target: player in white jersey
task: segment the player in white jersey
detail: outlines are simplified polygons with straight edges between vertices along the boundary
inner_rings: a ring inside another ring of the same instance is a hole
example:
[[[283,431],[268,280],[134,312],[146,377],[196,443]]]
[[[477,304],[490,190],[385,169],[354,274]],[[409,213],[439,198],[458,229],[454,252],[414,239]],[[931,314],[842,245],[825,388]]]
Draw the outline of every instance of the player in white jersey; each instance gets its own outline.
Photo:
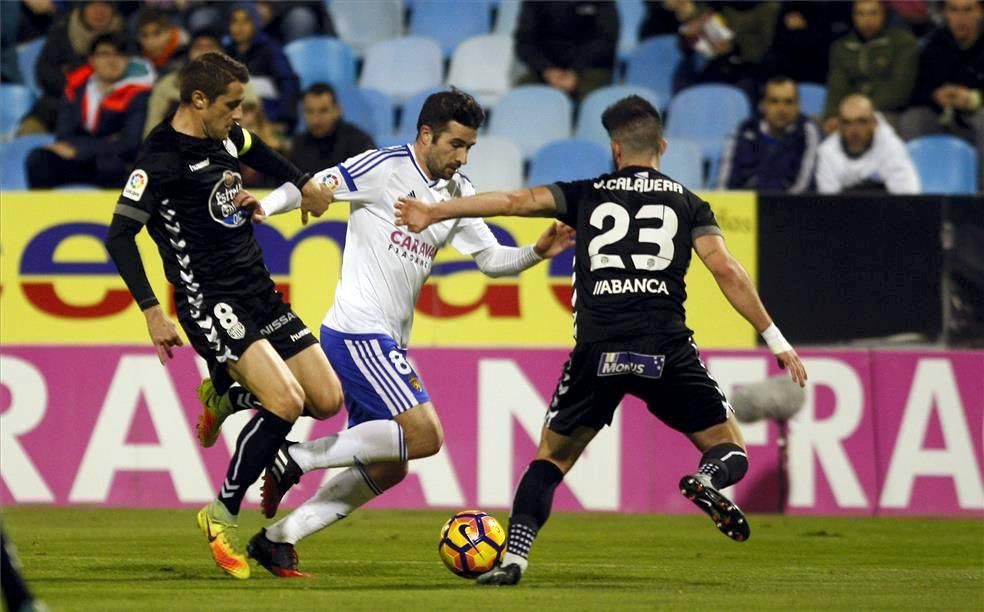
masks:
[[[395,202],[408,195],[433,203],[476,193],[459,168],[465,164],[485,114],[473,97],[456,90],[434,93],[425,101],[418,119],[418,134],[415,143],[366,152],[317,174],[316,179],[334,188],[334,199],[351,203],[341,274],[333,305],[323,320],[321,344],[341,380],[349,413],[349,428],[339,434],[306,443],[285,443],[264,478],[263,509],[272,518],[284,494],[305,472],[321,468],[351,466],[324,485],[311,499],[250,541],[247,552],[276,576],[299,576],[294,543],[347,515],[406,477],[408,461],[436,454],[443,444],[443,429],[423,384],[406,357],[416,301],[439,249],[446,245],[473,257],[482,272],[492,277],[517,273],[573,246],[573,229],[553,223],[532,246],[514,247],[501,246],[482,219],[463,219],[433,225],[419,235],[395,226]],[[298,206],[296,188],[286,184],[261,202],[265,214],[275,214]]]

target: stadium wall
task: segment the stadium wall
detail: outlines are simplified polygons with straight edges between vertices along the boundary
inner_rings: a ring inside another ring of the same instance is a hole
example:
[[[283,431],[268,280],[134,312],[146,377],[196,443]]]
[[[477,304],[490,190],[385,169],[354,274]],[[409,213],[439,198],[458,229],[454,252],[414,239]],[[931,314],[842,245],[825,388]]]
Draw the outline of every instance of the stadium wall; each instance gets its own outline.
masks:
[[[147,347],[144,323],[102,246],[115,193],[3,193],[0,241],[0,504],[20,503],[173,506],[198,504],[214,495],[242,420],[226,424],[223,448],[199,449],[194,438],[200,363],[187,347],[164,369]],[[516,482],[534,450],[540,424],[570,342],[569,295],[570,257],[561,257],[517,277],[487,280],[465,259],[450,250],[440,255],[418,305],[411,355],[446,424],[447,446],[437,457],[414,463],[410,479],[375,503],[394,507],[507,507]],[[788,512],[817,514],[977,514],[984,510],[981,474],[984,409],[984,352],[804,351],[811,377],[805,408],[790,426]],[[852,287],[847,269],[841,287],[812,291],[823,261],[871,266],[893,265],[889,258],[857,259],[847,242],[873,239],[875,221],[848,235],[836,234],[845,223],[812,224],[802,219],[850,217],[852,211],[818,200],[794,214],[777,212],[775,202],[746,193],[710,195],[729,244],[759,283],[774,311],[795,291],[813,297],[778,319],[793,341],[783,316],[830,326],[830,318],[909,308],[914,318],[933,316],[918,309],[933,300],[891,299]],[[632,511],[690,511],[674,486],[681,473],[692,470],[698,456],[683,437],[664,428],[634,400],[626,402],[612,427],[601,434],[558,493],[557,508]],[[269,268],[302,317],[315,328],[332,298],[345,233],[345,206],[304,228],[292,214],[256,228]],[[727,304],[702,266],[695,265],[688,279],[690,321],[711,370],[726,391],[776,373],[772,358],[754,348],[756,336]],[[745,427],[753,468],[734,494],[749,511],[777,511],[780,507],[780,450],[776,425],[761,423]],[[496,219],[493,229],[504,244],[533,242],[546,221]],[[941,248],[924,210],[913,212],[920,240],[906,236],[907,249]],[[331,433],[344,425],[341,416],[323,424],[301,419],[293,435],[300,439]],[[143,235],[141,245],[157,295],[168,296],[153,245]],[[916,291],[933,292],[933,265],[906,269]],[[315,489],[318,480],[307,478],[287,502],[296,504]],[[820,246],[800,239],[818,232],[826,237]],[[933,205],[917,199],[905,199],[900,207]],[[798,242],[802,248],[781,252],[775,249]],[[810,268],[796,266],[810,256]]]

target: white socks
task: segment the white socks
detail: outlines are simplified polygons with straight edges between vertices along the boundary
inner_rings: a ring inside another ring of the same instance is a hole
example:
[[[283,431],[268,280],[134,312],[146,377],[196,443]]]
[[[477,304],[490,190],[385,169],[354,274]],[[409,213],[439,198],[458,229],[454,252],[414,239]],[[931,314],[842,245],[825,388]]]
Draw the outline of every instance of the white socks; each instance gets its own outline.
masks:
[[[525,573],[528,565],[528,559],[525,558],[513,553],[511,553],[507,550],[500,563],[500,566],[505,567],[505,566],[514,564],[519,566],[521,573]]]
[[[360,465],[345,470],[332,478],[310,499],[268,529],[266,535],[271,541],[295,544],[300,540],[347,516],[351,512],[382,492],[369,477]]]
[[[331,436],[290,446],[289,453],[305,473],[317,469],[394,461],[407,461],[407,452],[402,428],[395,421],[383,420],[375,420],[365,422]]]

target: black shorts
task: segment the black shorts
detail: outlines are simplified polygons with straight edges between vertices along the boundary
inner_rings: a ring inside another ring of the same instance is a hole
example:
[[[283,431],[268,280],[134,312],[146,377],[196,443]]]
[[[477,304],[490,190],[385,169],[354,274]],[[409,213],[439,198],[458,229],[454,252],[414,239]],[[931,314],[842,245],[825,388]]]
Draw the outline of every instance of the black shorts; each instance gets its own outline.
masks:
[[[179,320],[195,351],[206,360],[216,390],[223,394],[233,382],[225,365],[231,361],[237,361],[250,345],[259,340],[266,339],[283,359],[287,360],[309,346],[318,345],[318,340],[276,291],[270,290],[254,295],[209,295],[208,291],[203,291],[201,305],[188,303],[186,298],[176,295],[176,301],[179,305]]]
[[[646,337],[615,342],[595,342],[576,346],[565,366],[546,416],[546,423],[550,430],[563,435],[571,435],[578,427],[583,426],[598,430],[611,423],[615,409],[627,393],[644,401],[649,411],[673,429],[685,433],[697,432],[726,421],[732,410],[723,393],[707,371],[690,335],[673,337]]]

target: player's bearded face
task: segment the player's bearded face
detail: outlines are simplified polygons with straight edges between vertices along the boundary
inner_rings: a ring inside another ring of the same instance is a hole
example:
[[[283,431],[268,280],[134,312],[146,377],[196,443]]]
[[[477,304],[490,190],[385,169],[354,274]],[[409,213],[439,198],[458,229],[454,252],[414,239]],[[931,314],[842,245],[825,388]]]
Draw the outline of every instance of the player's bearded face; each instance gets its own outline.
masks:
[[[237,81],[234,81],[227,86],[226,92],[219,96],[208,104],[202,114],[203,126],[208,137],[221,140],[227,138],[233,124],[240,121],[243,113],[242,106],[245,91],[244,84]]]
[[[435,136],[428,148],[427,161],[428,170],[433,178],[450,179],[460,167],[466,164],[469,150],[477,141],[477,130],[463,125],[455,121],[450,121],[445,129]]]

